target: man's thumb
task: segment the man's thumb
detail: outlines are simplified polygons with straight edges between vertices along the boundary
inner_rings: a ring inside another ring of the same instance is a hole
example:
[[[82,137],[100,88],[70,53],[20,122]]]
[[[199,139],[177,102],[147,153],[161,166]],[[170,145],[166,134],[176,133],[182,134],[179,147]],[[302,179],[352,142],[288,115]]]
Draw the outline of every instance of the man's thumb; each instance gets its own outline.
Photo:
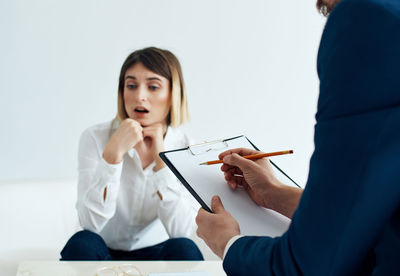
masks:
[[[223,159],[224,163],[226,163],[232,166],[235,166],[240,168],[241,169],[246,168],[252,165],[254,165],[254,162],[248,159],[246,159],[239,155],[235,153],[232,154],[227,156]]]
[[[221,200],[219,197],[220,196],[213,196],[211,204],[212,210],[213,212],[217,214],[218,213],[224,212],[225,210]]]

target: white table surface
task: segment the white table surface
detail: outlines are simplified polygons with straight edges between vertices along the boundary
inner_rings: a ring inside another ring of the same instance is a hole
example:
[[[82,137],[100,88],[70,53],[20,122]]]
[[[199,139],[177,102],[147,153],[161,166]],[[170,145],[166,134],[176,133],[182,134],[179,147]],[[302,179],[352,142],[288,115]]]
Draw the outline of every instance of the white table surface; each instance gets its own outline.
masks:
[[[222,261],[104,261],[102,262],[94,261],[28,261],[22,261],[18,267],[17,276],[95,276],[99,270],[104,267],[116,267],[128,264],[133,265],[139,269],[143,276],[147,276],[149,273],[162,272],[192,272],[196,271],[207,272],[212,276],[226,276],[222,266]]]

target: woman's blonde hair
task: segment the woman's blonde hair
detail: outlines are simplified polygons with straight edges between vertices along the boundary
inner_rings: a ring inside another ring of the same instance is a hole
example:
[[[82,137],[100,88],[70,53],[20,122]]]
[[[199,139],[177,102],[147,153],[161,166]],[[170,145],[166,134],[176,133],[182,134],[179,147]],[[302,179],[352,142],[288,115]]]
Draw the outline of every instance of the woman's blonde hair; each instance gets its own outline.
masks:
[[[154,47],[148,47],[131,53],[126,59],[122,66],[119,78],[118,95],[118,108],[117,115],[115,119],[120,122],[129,117],[125,109],[125,104],[123,95],[125,84],[125,77],[126,71],[138,62],[142,63],[145,67],[151,71],[168,79],[170,84],[171,100],[171,105],[170,110],[167,116],[167,122],[168,126],[177,127],[183,124],[189,120],[188,104],[186,90],[180,63],[174,54],[167,50],[161,49]]]

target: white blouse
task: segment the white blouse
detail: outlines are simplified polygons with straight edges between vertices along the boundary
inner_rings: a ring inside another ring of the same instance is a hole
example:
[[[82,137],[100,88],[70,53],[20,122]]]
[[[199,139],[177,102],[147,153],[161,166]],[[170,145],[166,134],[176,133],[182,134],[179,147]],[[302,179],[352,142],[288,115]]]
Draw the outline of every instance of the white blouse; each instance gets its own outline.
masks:
[[[81,226],[85,229],[99,234],[105,241],[108,247],[113,249],[129,251],[154,245],[164,241],[171,237],[187,237],[193,234],[196,229],[195,217],[200,206],[190,194],[167,167],[154,172],[155,161],[143,170],[139,156],[135,149],[128,150],[121,163],[114,165],[107,163],[102,157],[104,149],[110,138],[111,133],[118,127],[111,128],[111,121],[93,126],[85,130],[81,136],[79,145],[78,162],[79,179],[78,184],[78,198],[76,206]],[[185,147],[190,144],[189,138],[179,130],[168,127],[164,142],[165,151]],[[107,195],[104,201],[104,191],[107,187]],[[162,195],[162,201],[157,194],[158,190]]]

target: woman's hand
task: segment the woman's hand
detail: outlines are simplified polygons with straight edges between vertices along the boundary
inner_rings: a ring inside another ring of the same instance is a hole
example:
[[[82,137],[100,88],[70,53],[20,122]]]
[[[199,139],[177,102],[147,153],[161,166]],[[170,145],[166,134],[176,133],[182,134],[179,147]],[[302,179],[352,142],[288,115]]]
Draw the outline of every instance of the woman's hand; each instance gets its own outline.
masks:
[[[143,140],[143,129],[140,124],[136,121],[128,118],[123,121],[122,122],[115,133],[113,134],[104,151],[103,156],[104,160],[110,164],[117,164],[121,162],[125,153],[135,146],[139,142]]]
[[[234,190],[239,186],[243,187],[257,204],[266,208],[272,209],[290,218],[291,218],[299,202],[302,193],[302,189],[292,187],[282,184],[275,176],[268,158],[263,158],[255,160],[244,159],[242,156],[261,153],[254,150],[242,148],[229,150],[220,154],[219,157],[225,163],[221,166],[221,170],[223,171],[228,184]]]
[[[167,129],[166,125],[159,123],[157,123],[152,125],[144,127],[143,130],[143,134],[144,140],[152,155],[156,163],[154,170],[157,171],[166,166],[165,165],[165,164],[159,156],[159,152],[164,151],[164,135]]]

